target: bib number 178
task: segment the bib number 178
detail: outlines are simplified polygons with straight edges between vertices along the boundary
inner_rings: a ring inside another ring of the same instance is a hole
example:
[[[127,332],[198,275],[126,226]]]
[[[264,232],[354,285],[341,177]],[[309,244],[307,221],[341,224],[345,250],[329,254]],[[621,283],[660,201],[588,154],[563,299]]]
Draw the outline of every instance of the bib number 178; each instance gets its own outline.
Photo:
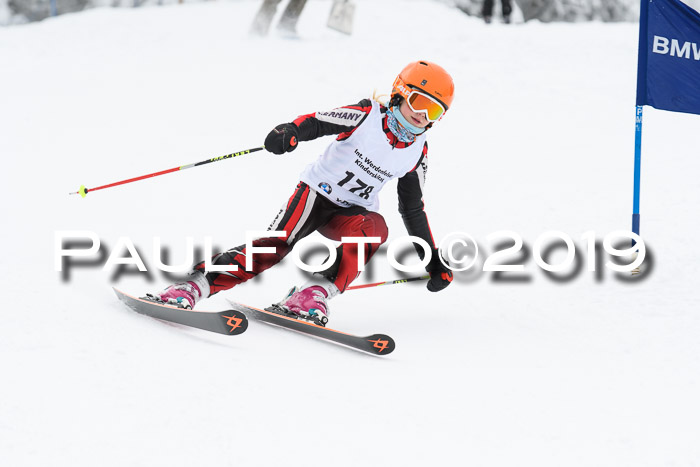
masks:
[[[370,194],[375,186],[369,186],[358,178],[355,178],[355,174],[349,171],[346,171],[346,177],[341,180],[336,184],[339,186],[343,186],[354,179],[354,184],[358,185],[348,189],[349,192],[357,194],[360,198],[368,199]]]

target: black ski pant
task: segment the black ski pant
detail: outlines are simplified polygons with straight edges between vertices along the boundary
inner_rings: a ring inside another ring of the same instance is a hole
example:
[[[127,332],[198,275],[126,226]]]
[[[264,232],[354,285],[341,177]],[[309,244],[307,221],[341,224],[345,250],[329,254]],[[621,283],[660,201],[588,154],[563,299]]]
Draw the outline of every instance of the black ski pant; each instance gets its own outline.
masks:
[[[482,11],[483,17],[493,17],[494,0],[484,0]],[[504,18],[509,17],[512,12],[512,5],[511,0],[501,0],[502,14]]]

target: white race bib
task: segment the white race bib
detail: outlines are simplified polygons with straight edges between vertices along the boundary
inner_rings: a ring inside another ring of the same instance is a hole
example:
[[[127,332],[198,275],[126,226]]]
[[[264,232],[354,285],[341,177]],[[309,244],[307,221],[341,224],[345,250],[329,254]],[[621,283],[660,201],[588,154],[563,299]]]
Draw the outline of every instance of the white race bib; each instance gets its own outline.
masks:
[[[413,143],[405,148],[393,148],[384,132],[382,124],[383,115],[377,102],[372,101],[372,109],[366,119],[352,133],[348,138],[342,141],[334,141],[316,161],[306,167],[301,176],[301,180],[319,193],[338,205],[347,207],[355,205],[363,206],[372,211],[377,211],[379,207],[378,193],[389,180],[402,176],[414,169],[420,158],[424,147],[425,135],[419,135]]]

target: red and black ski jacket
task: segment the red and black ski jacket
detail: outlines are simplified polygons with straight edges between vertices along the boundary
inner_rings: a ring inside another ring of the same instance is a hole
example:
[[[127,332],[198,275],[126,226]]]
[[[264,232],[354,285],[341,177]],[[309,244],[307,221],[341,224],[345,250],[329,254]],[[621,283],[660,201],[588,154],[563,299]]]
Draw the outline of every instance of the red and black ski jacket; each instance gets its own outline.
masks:
[[[413,170],[398,179],[398,208],[408,233],[424,240],[433,248],[433,260],[437,260],[436,247],[424,208],[423,193],[423,188],[427,170],[427,155],[428,147],[426,142],[420,159]],[[309,141],[323,136],[337,135],[337,140],[341,141],[349,137],[366,119],[372,108],[372,102],[368,99],[363,99],[359,103],[338,108],[328,112],[317,112],[297,117],[293,122],[299,128],[298,139],[302,141]],[[387,143],[393,147],[404,148],[414,143],[406,143],[402,142],[392,133],[387,124],[386,107],[381,106],[383,130],[387,138]],[[417,247],[418,255],[423,258],[422,249]],[[353,110],[344,114],[343,109]],[[362,112],[358,118],[358,110]],[[327,120],[325,116],[333,117]]]

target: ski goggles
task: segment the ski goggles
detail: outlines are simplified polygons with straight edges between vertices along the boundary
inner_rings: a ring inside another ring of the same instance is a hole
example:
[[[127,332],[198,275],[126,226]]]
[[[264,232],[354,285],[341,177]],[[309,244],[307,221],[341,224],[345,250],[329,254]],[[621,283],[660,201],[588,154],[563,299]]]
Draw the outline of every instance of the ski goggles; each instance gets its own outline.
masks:
[[[424,113],[430,122],[434,122],[440,119],[446,110],[442,105],[429,95],[419,91],[413,90],[407,99],[408,105],[413,112],[420,113]]]
[[[413,112],[420,113],[424,113],[429,122],[433,122],[438,121],[446,111],[445,106],[436,99],[425,92],[406,86],[401,79],[397,77],[393,87],[406,99],[409,107]]]

